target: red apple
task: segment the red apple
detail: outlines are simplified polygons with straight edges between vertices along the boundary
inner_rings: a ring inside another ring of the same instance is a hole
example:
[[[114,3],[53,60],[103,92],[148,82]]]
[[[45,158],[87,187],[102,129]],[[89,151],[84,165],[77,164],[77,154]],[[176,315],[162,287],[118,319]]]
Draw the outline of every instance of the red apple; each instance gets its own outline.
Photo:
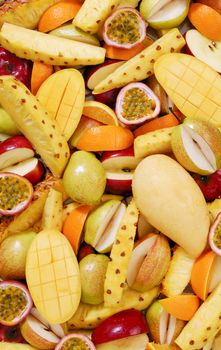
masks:
[[[80,247],[78,253],[78,261],[82,260],[85,257],[90,254],[94,254],[96,253],[93,247],[90,245],[84,242],[83,242]]]
[[[197,174],[193,174],[193,177],[199,186],[207,202],[208,201],[212,201],[221,196],[221,168],[214,173],[210,175],[206,176],[201,176]]]
[[[0,342],[6,342],[21,343],[25,343],[25,341],[21,334],[20,330],[20,326],[18,325],[14,326],[10,326],[0,325]]]
[[[103,63],[92,68],[89,68],[86,73],[86,84],[89,89],[92,90],[103,80],[110,74],[113,72],[120,66],[125,62],[122,61],[109,59]]]
[[[31,73],[32,68],[31,67],[31,61],[26,60],[21,58],[19,58],[2,47],[0,47],[0,75],[12,75],[14,76],[28,87],[30,87]]]
[[[95,345],[108,342],[110,341],[119,339],[144,333],[147,333],[148,329],[144,316],[140,311],[133,309],[129,309],[127,310],[121,311],[111,316],[98,325],[94,330],[91,335],[92,340]]]
[[[102,164],[106,172],[106,177],[107,181],[106,184],[106,188],[107,192],[114,194],[123,194],[131,192],[131,187],[133,175],[135,169],[139,161],[134,155],[134,151],[133,146],[129,148],[124,150],[118,151],[109,151],[103,152],[101,159]]]
[[[45,172],[45,169],[41,162],[37,158],[33,157],[33,158],[28,159],[18,163],[18,164],[6,168],[1,171],[14,173],[24,177],[30,181],[33,185],[37,184],[42,179]]]
[[[120,90],[116,88],[99,94],[95,94],[93,95],[96,101],[103,103],[113,108],[115,107],[116,99],[119,91]]]
[[[34,152],[33,148],[31,144],[24,136],[18,135],[19,136],[15,136],[11,137],[0,143],[0,169],[3,169],[7,167],[22,161],[30,158],[34,156]]]

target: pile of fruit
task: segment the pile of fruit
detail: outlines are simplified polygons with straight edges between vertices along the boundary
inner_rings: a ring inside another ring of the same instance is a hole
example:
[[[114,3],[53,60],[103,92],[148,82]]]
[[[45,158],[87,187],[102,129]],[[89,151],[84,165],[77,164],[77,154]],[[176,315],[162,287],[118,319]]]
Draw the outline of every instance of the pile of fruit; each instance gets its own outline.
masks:
[[[221,0],[101,0],[11,0],[0,5],[0,268],[0,350],[82,350],[86,349],[95,350],[221,350],[221,76]]]

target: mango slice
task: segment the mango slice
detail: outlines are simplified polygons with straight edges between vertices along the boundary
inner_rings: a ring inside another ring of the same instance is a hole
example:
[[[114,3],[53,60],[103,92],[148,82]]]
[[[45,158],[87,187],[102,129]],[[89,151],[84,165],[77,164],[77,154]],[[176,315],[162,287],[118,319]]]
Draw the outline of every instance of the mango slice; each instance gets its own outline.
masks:
[[[154,72],[154,64],[159,57],[167,53],[172,52],[179,52],[185,44],[185,40],[177,28],[173,28],[169,32],[149,46],[132,58],[127,61],[112,73],[110,74],[96,86],[93,92],[95,94],[101,93],[115,88],[121,87],[133,81],[140,81],[145,79],[151,76]]]
[[[77,259],[69,242],[63,234],[56,230],[43,230],[33,240],[28,252],[26,262],[26,278],[28,287],[36,307],[42,315],[48,322],[53,324],[65,322],[71,318],[77,309],[80,301],[81,289],[79,270]]]
[[[178,53],[174,54],[169,54],[169,53],[158,59],[154,66],[154,71],[157,79],[179,110],[187,117],[204,119],[211,122],[217,127],[221,127],[221,78],[219,73],[218,73],[203,62],[192,56]]]
[[[108,16],[116,7],[120,2],[120,0],[85,0],[81,8],[78,12],[73,21],[73,24],[77,27],[88,33],[92,34],[98,32],[100,27],[102,26],[103,22]]]
[[[36,31],[24,28],[8,23],[4,23],[1,29],[0,36],[0,42],[2,46],[19,57],[29,59],[33,61],[39,61],[51,65],[73,66],[84,65],[95,65],[104,62],[105,56],[105,49],[95,46],[71,40],[50,35]]]
[[[69,158],[70,151],[67,143],[65,139],[61,134],[60,128],[56,122],[52,120],[46,111],[39,102],[23,84],[12,76],[1,76],[0,81],[0,103],[3,107],[10,115],[17,127],[28,139],[32,144],[35,149],[55,176],[59,177],[61,176]]]
[[[41,226],[42,224],[42,229],[56,229],[61,232],[62,226],[62,209],[63,211],[62,193],[52,188],[51,188],[48,194],[45,204],[42,217],[42,221]]]
[[[84,80],[81,74],[78,70],[74,69],[64,69],[51,75],[41,86],[38,91],[36,96],[39,100],[42,105],[46,108],[51,115],[57,122],[64,136],[67,140],[71,137],[75,130],[78,124],[83,111],[85,96],[85,91]]]

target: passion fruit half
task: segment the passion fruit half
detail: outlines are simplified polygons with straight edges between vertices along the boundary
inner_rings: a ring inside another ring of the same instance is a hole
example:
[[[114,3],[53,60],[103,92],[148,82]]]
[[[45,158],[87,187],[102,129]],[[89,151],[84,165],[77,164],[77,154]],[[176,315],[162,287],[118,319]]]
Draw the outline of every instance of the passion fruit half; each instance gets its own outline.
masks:
[[[115,108],[116,114],[120,122],[126,125],[138,125],[143,123],[148,120],[152,119],[158,116],[160,112],[160,103],[159,99],[153,91],[144,83],[137,82],[135,83],[131,83],[122,88],[119,93],[116,100],[116,104]]]
[[[5,215],[13,215],[18,213],[25,209],[31,201],[33,193],[33,188],[31,183],[25,178],[16,174],[11,173],[7,172],[2,172],[0,175],[0,214]]]
[[[209,235],[209,243],[211,248],[217,255],[221,256],[221,212],[219,212],[210,228]]]
[[[86,335],[73,333],[63,337],[57,345],[56,344],[55,350],[75,350],[73,349],[80,350],[96,350],[95,346],[94,345],[90,339],[86,336]]]
[[[28,314],[31,310],[33,303],[29,292],[25,285],[19,282],[15,281],[1,281],[0,284],[0,324],[8,326],[13,326],[21,322]]]
[[[104,24],[103,39],[108,45],[121,48],[129,49],[137,45],[145,39],[146,33],[146,28],[147,24],[146,23],[138,11],[130,7],[122,7],[113,12],[106,20]]]

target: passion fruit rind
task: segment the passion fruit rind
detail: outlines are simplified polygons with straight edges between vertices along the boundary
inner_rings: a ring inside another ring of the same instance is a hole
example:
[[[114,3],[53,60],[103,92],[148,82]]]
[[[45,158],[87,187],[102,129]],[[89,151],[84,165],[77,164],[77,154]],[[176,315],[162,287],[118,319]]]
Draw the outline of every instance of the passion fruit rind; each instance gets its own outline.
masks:
[[[221,256],[221,212],[219,212],[210,228],[209,237],[209,243],[211,248],[216,254]]]
[[[31,310],[33,303],[29,292],[26,286],[20,282],[14,281],[0,281],[0,324],[8,326],[13,326],[19,323],[28,315]]]
[[[133,47],[143,41],[146,35],[146,27],[147,25],[143,18],[140,15],[138,11],[130,7],[122,7],[113,12],[106,20],[104,24],[103,37],[104,41],[109,45],[117,47],[122,48],[128,49]]]
[[[25,209],[31,201],[33,194],[33,188],[31,183],[25,178],[16,174],[11,173],[7,172],[2,172],[0,175],[0,214],[5,215],[13,215],[18,213]]]
[[[74,333],[72,333],[68,335],[63,337],[57,345],[56,344],[55,350],[70,350],[74,349],[83,350],[96,350],[95,346],[94,345],[90,339],[86,335]]]
[[[137,82],[135,83],[131,83],[122,88],[119,93],[116,100],[116,105],[115,110],[118,118],[120,122],[126,125],[138,125],[143,123],[148,120],[152,119],[158,116],[160,112],[160,101],[156,94],[145,84]]]

